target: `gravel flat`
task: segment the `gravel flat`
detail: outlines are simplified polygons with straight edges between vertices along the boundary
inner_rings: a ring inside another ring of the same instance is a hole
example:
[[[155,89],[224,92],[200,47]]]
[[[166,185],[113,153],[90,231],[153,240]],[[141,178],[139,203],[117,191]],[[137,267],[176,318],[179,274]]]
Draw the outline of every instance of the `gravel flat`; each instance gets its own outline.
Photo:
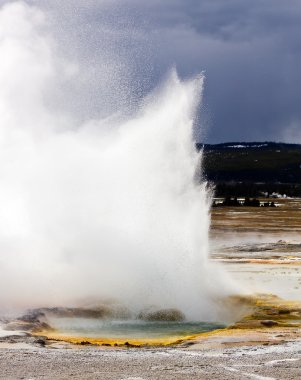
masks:
[[[176,379],[229,379],[233,380],[250,379],[266,380],[277,379],[301,379],[301,341],[297,340],[280,345],[238,347],[225,349],[211,349],[199,350],[180,348],[148,349],[110,349],[85,347],[81,348],[41,348],[28,345],[22,348],[12,345],[0,348],[0,379],[10,380],[15,379],[24,379],[28,380],[41,379],[115,379],[125,380]]]

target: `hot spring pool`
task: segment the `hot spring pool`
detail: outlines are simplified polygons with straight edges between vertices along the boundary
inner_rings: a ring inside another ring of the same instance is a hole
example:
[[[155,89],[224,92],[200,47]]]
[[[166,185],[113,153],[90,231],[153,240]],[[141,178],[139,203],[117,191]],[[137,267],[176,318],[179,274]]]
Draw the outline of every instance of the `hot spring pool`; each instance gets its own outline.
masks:
[[[225,327],[226,326],[220,323],[196,322],[153,322],[137,320],[105,320],[86,318],[60,318],[51,318],[50,324],[56,331],[57,335],[68,337],[102,338],[114,340],[127,339],[145,340],[150,339],[180,338],[187,336],[195,335],[206,332]]]

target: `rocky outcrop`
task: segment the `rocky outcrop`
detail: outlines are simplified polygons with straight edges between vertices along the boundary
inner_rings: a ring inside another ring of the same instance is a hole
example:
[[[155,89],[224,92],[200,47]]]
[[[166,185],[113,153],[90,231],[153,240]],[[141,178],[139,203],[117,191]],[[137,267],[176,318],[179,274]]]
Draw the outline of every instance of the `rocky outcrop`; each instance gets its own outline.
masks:
[[[169,309],[161,309],[153,311],[147,310],[140,312],[138,318],[147,321],[153,321],[180,322],[185,320],[185,316],[180,310],[171,308]]]

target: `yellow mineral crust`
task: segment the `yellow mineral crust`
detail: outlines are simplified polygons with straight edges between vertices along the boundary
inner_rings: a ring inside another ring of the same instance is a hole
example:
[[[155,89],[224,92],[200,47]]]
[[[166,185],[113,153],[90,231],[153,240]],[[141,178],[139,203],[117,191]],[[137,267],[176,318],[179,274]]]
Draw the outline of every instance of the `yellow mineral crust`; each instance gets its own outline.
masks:
[[[199,335],[183,336],[174,336],[152,339],[154,338],[143,338],[139,339],[133,338],[94,338],[82,336],[83,337],[68,336],[62,335],[57,331],[52,332],[45,331],[41,331],[38,333],[34,333],[34,335],[42,335],[46,337],[50,340],[65,342],[68,342],[73,344],[86,345],[110,346],[117,347],[134,347],[157,346],[165,346],[178,344],[184,341],[194,339]]]

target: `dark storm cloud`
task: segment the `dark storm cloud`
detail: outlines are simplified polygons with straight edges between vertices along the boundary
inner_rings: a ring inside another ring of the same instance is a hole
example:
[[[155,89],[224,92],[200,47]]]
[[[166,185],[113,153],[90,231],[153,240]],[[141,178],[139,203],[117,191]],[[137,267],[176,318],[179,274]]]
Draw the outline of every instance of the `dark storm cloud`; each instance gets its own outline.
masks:
[[[76,2],[70,1],[34,1],[30,2],[49,9],[54,13],[64,29],[70,30],[62,38],[68,39],[68,33],[74,33],[78,41],[78,48],[85,52],[87,58],[86,63],[94,61],[96,66],[104,44],[118,50],[125,66],[130,63],[133,67],[128,80],[134,86],[136,94],[141,96],[155,85],[171,66],[175,65],[183,78],[205,70],[206,80],[202,118],[208,120],[207,141],[272,140],[301,141],[301,122],[300,91],[301,43],[300,33],[301,17],[301,4],[299,0],[249,0],[245,1],[237,0],[157,0],[147,1],[135,0],[113,1],[80,0]]]
[[[203,1],[176,1],[164,2],[164,7],[153,3],[149,8],[152,22],[159,36],[158,40],[163,48],[158,50],[160,64],[167,62],[175,62],[181,74],[187,74],[202,70],[206,72],[205,102],[208,106],[211,121],[207,136],[210,141],[237,140],[289,140],[294,141],[296,137],[301,142],[300,76],[301,50],[300,36],[301,6],[300,1]]]

